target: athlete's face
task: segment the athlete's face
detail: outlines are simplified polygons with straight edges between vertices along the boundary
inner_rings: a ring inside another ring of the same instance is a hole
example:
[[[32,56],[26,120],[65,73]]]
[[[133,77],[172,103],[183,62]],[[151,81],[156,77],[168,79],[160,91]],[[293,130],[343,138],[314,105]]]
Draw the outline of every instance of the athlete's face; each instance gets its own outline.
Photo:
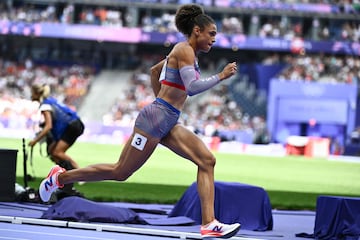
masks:
[[[207,26],[202,30],[198,29],[196,32],[197,36],[197,46],[199,51],[205,52],[209,52],[216,40],[215,38],[217,33],[217,28],[215,24],[210,24]]]

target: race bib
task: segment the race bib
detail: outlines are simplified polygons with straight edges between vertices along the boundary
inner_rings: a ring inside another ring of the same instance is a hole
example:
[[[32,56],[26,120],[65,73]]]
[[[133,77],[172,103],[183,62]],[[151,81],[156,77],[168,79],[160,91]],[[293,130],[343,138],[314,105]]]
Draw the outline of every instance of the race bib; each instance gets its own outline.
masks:
[[[143,150],[147,141],[147,138],[141,135],[142,134],[135,133],[135,134],[132,140],[131,145],[137,149],[141,151]]]

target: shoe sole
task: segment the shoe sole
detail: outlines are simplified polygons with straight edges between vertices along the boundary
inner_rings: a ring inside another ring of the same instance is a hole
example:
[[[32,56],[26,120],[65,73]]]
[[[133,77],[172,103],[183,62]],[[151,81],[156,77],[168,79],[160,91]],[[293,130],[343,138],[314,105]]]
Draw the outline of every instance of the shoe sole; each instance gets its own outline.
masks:
[[[237,234],[240,229],[241,225],[237,225],[239,226],[237,227],[228,233],[224,234],[226,235],[218,236],[205,236],[201,238],[203,239],[211,239],[216,238],[227,239],[232,237]]]
[[[49,198],[47,201],[45,198],[42,193],[44,192],[40,191],[39,192],[40,199],[44,202],[48,202],[49,201],[50,197]],[[40,185],[45,185],[46,179],[44,179],[41,183]]]
[[[231,238],[232,237],[237,234],[240,229],[241,225],[237,225],[239,226],[237,227],[232,231],[220,237],[220,238],[225,239]]]

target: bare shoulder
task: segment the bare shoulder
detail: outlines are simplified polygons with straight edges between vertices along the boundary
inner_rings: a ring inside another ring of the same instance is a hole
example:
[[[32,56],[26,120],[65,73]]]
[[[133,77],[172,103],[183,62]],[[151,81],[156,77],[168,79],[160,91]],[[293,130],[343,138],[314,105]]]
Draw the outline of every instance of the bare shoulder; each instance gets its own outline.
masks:
[[[195,59],[195,54],[193,48],[186,42],[179,42],[181,43],[177,43],[172,50],[169,55],[169,66],[172,65],[176,65],[178,69],[185,65],[193,64],[193,63]],[[177,64],[171,64],[175,59],[176,63]]]
[[[186,42],[180,42],[175,45],[173,49],[174,53],[178,54],[179,55],[188,55],[193,56],[191,55],[195,56],[193,48]]]

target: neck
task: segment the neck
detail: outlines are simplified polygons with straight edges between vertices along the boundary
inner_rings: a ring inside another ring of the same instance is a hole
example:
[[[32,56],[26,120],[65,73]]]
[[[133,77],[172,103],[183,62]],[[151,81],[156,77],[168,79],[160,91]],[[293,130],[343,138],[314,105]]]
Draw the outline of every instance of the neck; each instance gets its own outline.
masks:
[[[196,48],[196,43],[190,39],[189,38],[188,43],[193,49],[195,54],[197,53]]]

